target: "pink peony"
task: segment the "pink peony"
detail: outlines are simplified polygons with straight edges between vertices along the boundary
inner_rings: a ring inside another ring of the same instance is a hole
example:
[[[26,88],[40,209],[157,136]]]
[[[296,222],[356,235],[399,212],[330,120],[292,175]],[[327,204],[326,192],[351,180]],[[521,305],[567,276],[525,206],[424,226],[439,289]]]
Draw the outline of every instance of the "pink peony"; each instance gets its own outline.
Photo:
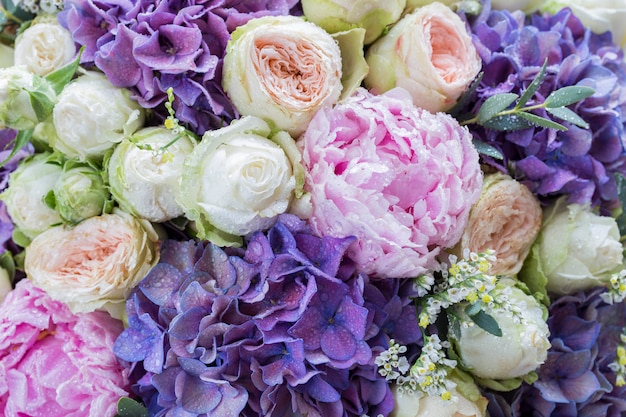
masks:
[[[29,280],[21,280],[0,306],[0,415],[7,417],[29,416],[64,417],[110,417],[115,415],[117,402],[120,397],[128,395],[126,389],[129,384],[126,371],[113,354],[113,343],[123,329],[122,322],[114,319],[106,313],[101,311],[75,315],[62,303],[51,299],[45,292],[33,286]]]
[[[300,140],[307,175],[305,188],[310,194],[313,210],[310,222],[318,234],[338,237],[353,235],[359,237],[348,253],[362,272],[381,278],[417,276],[434,266],[434,259],[440,249],[454,246],[463,232],[470,208],[480,195],[482,177],[477,153],[472,144],[470,132],[449,115],[430,113],[413,105],[407,92],[397,88],[378,97],[361,88],[353,96],[334,107],[319,111]]]

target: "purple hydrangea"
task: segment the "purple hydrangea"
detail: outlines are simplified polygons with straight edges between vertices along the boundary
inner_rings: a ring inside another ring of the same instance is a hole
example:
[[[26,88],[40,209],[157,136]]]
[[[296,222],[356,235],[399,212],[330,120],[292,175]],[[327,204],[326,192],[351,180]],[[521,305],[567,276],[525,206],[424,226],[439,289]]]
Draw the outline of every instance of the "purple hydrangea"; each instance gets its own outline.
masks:
[[[114,85],[131,89],[136,100],[145,108],[155,108],[157,116],[163,117],[167,115],[162,104],[167,99],[166,90],[171,87],[174,93],[176,117],[201,136],[207,130],[227,124],[238,115],[221,87],[221,68],[226,46],[232,31],[252,18],[268,15],[283,15],[297,12],[297,0],[254,0],[245,2],[234,0],[164,0],[119,1],[67,0],[63,11],[58,16],[60,23],[71,31],[74,41],[85,48],[80,62],[86,66],[94,65],[105,73],[107,77]]]
[[[624,149],[626,114],[626,66],[622,50],[613,43],[610,33],[594,34],[567,8],[554,15],[536,13],[526,17],[522,12],[492,11],[486,6],[482,14],[470,22],[475,45],[483,61],[483,77],[476,91],[476,98],[463,110],[474,114],[486,99],[498,93],[523,93],[547,59],[546,77],[529,105],[540,103],[553,91],[566,86],[587,86],[596,90],[592,96],[569,107],[589,124],[589,129],[583,129],[549,115],[545,110],[536,110],[537,115],[550,118],[566,126],[568,130],[563,132],[537,127],[507,132],[471,127],[475,138],[494,146],[505,156],[504,161],[483,156],[484,161],[503,171],[508,171],[525,184],[544,201],[562,195],[568,195],[570,203],[590,203],[607,214],[618,205],[615,173],[626,173],[626,153]]]
[[[505,396],[493,393],[486,395],[490,399],[489,410],[491,417],[551,416],[556,417],[574,416],[591,417],[617,417],[626,415],[626,386],[619,387],[615,386],[615,373],[607,366],[616,359],[616,349],[620,341],[619,336],[626,327],[626,303],[606,304],[601,300],[600,295],[603,289],[598,288],[586,293],[561,297],[550,305],[548,323],[551,333],[551,347],[546,362],[538,369],[538,380],[531,385],[525,384],[519,389]]]
[[[295,413],[311,416],[338,417],[389,414],[394,404],[387,380],[378,374],[375,357],[387,348],[390,337],[404,343],[420,344],[420,337],[410,280],[370,281],[367,276],[357,273],[354,264],[344,255],[355,238],[316,237],[304,222],[291,215],[283,215],[267,233],[258,232],[247,237],[245,249],[223,249],[208,243],[168,240],[163,243],[160,261],[134,291],[127,303],[128,327],[117,340],[114,349],[118,357],[134,364],[135,388],[153,416],[291,416]]]

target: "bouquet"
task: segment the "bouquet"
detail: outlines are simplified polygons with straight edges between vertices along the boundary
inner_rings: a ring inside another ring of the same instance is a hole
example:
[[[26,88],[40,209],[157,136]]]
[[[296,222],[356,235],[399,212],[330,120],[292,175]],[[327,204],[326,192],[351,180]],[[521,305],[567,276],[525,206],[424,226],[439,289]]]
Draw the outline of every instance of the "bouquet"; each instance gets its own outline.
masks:
[[[224,417],[612,416],[626,416],[626,271],[623,240],[626,235],[626,39],[622,23],[626,5],[599,1],[393,0],[383,1],[295,0],[2,0],[0,76],[0,404],[3,416]]]

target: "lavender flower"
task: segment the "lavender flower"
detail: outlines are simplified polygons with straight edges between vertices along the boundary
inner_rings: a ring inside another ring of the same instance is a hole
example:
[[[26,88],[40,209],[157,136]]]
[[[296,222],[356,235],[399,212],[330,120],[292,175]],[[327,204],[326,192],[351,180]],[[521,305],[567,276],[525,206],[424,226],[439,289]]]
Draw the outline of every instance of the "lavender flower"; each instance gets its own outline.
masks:
[[[506,398],[493,393],[487,395],[490,399],[489,412],[493,417],[504,416],[571,416],[616,417],[626,414],[626,386],[619,387],[616,383],[616,375],[609,365],[616,359],[616,352],[622,330],[626,325],[626,303],[621,303],[609,305],[604,303],[601,296],[605,289],[597,288],[589,292],[559,298],[550,306],[548,324],[550,329],[552,347],[549,352],[547,361],[538,371],[538,380],[531,385],[526,384]]]
[[[569,203],[590,203],[606,214],[618,205],[616,184],[614,173],[626,173],[624,143],[625,137],[624,130],[626,103],[626,64],[621,49],[613,43],[610,33],[594,34],[575,17],[569,9],[563,9],[554,15],[536,14],[527,17],[521,12],[491,11],[486,6],[484,12],[471,22],[475,45],[483,61],[483,77],[476,91],[476,97],[464,110],[474,114],[486,99],[498,93],[523,93],[547,59],[546,75],[539,89],[528,105],[541,103],[553,91],[566,86],[584,86],[594,88],[595,94],[569,107],[589,124],[589,129],[582,129],[566,121],[554,119],[569,128],[563,132],[537,127],[513,131],[503,132],[476,127],[472,129],[475,138],[496,147],[505,157],[504,162],[483,156],[484,161],[506,172],[509,168],[514,176],[544,200],[564,194],[569,196]],[[538,116],[551,118],[542,108],[536,112]]]
[[[221,87],[222,61],[230,33],[238,26],[253,18],[268,15],[283,15],[295,10],[296,0],[257,0],[245,2],[230,0],[217,1],[185,0],[167,0],[118,1],[68,0],[65,4],[65,10],[58,14],[59,21],[72,32],[74,41],[86,47],[81,59],[83,65],[94,65],[105,73],[108,79],[116,86],[131,88],[134,97],[144,108],[156,108],[159,117],[164,118],[168,115],[162,105],[167,99],[166,90],[172,86],[176,98],[174,105],[178,119],[200,135],[207,130],[225,125],[238,115]]]
[[[266,234],[259,232],[248,237],[245,249],[223,249],[211,244],[167,240],[163,244],[160,262],[139,285],[127,302],[128,327],[117,340],[114,349],[117,356],[134,363],[135,390],[154,416],[281,416],[294,414],[335,417],[388,414],[393,407],[393,398],[386,380],[378,374],[374,358],[388,347],[390,338],[415,343],[420,341],[416,312],[410,301],[411,282],[402,279],[391,282],[370,282],[367,276],[356,273],[354,264],[343,256],[355,238],[315,237],[304,222],[291,215],[283,215]]]

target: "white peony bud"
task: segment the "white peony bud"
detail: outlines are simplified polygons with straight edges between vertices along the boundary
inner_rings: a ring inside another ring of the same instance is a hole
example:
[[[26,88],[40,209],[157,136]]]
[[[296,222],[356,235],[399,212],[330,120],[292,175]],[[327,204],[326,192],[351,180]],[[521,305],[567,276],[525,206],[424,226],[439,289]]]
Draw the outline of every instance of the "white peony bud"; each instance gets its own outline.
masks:
[[[61,26],[56,19],[49,19],[31,25],[18,36],[15,42],[15,65],[23,65],[27,67],[29,71],[41,76],[44,76],[60,68],[71,61],[76,54],[76,47],[70,32]]]

